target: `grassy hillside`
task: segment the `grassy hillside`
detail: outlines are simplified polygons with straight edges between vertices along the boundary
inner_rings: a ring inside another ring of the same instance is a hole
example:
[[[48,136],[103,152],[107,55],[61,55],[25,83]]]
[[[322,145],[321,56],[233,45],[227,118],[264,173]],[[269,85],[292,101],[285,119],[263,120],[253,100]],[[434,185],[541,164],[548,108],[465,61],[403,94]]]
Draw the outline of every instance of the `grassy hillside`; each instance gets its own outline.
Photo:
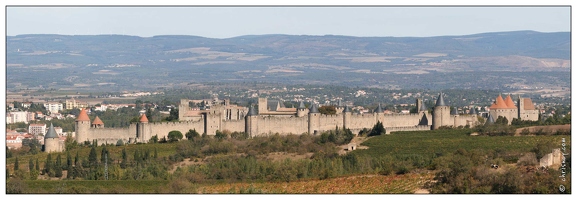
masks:
[[[370,148],[366,150],[360,150],[353,152],[358,155],[379,156],[387,155],[412,154],[427,156],[431,156],[452,153],[459,149],[472,150],[506,152],[529,152],[540,142],[549,141],[561,148],[561,141],[564,137],[566,141],[570,141],[571,135],[535,136],[497,136],[493,137],[485,136],[470,136],[471,130],[433,130],[435,131],[417,132],[396,132],[392,134],[372,138],[361,144]]]

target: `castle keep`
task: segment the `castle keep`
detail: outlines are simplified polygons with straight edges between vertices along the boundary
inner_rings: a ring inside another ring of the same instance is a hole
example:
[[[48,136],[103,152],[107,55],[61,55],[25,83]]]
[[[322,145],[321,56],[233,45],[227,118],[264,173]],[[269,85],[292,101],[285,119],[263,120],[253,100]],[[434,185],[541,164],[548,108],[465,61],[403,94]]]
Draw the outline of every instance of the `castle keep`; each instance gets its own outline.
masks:
[[[490,107],[489,115],[495,120],[500,116],[504,117],[508,120],[508,124],[511,124],[512,120],[516,118],[522,120],[537,121],[539,117],[539,112],[532,103],[531,99],[527,98],[521,98],[519,94],[518,98],[517,107],[509,94],[504,100],[500,94],[496,99],[494,103]]]
[[[380,120],[388,133],[395,131],[406,131],[438,129],[443,126],[475,126],[478,122],[476,114],[466,115],[450,114],[450,108],[445,102],[441,93],[431,114],[421,100],[417,100],[417,113],[407,114],[385,114],[380,104],[372,113],[355,114],[351,112],[351,108],[340,103],[337,107],[337,113],[333,115],[326,115],[319,113],[318,105],[313,104],[307,108],[302,101],[298,108],[286,108],[278,101],[269,103],[266,98],[259,98],[258,110],[253,107],[248,108],[232,105],[227,99],[223,102],[199,102],[206,106],[210,104],[209,108],[204,110],[194,109],[188,105],[200,103],[193,100],[182,99],[179,108],[179,122],[149,122],[145,115],[141,116],[139,122],[130,124],[128,128],[106,128],[104,123],[97,117],[91,123],[85,109],[81,111],[75,123],[76,141],[80,143],[96,140],[101,144],[113,144],[120,140],[126,143],[146,142],[155,135],[159,138],[167,137],[169,132],[175,130],[185,133],[192,129],[208,135],[215,135],[216,131],[247,132],[251,137],[276,133],[285,134],[300,134],[307,133],[314,134],[343,127],[348,128],[355,133],[365,128],[370,129]]]

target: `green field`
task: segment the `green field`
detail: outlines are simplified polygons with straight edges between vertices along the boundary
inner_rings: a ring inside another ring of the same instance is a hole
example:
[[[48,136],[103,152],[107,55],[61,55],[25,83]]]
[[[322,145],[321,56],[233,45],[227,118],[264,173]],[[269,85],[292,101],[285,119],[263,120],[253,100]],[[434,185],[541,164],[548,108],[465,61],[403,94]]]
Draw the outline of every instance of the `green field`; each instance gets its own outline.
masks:
[[[114,180],[89,180],[82,178],[71,180],[19,180],[11,178],[7,181],[10,188],[18,188],[23,193],[43,194],[48,193],[127,193],[135,194],[150,193],[242,193],[249,192],[246,188],[253,188],[255,193],[315,193],[310,190],[298,189],[307,186],[321,187],[325,193],[355,193],[356,189],[350,185],[358,182],[351,177],[366,176],[370,177],[365,184],[377,184],[395,177],[413,177],[403,181],[412,186],[410,190],[403,190],[387,187],[377,191],[368,190],[356,191],[363,193],[410,193],[415,189],[424,187],[424,181],[431,180],[436,172],[450,172],[456,169],[465,169],[460,176],[455,176],[451,181],[471,181],[460,177],[475,177],[466,190],[454,190],[458,186],[436,185],[436,193],[506,193],[512,191],[516,193],[556,193],[548,186],[558,184],[559,180],[554,178],[559,172],[552,168],[551,174],[528,173],[522,176],[516,172],[516,166],[523,167],[517,161],[527,153],[533,151],[541,143],[546,142],[553,145],[542,149],[560,148],[564,137],[567,151],[571,150],[570,135],[526,136],[470,136],[471,129],[421,131],[411,132],[395,132],[391,134],[371,137],[361,144],[369,149],[359,149],[342,156],[326,153],[315,153],[312,159],[273,161],[246,155],[251,151],[263,150],[273,144],[277,146],[299,138],[300,137],[280,136],[240,141],[230,138],[224,141],[208,138],[206,142],[197,142],[206,150],[212,145],[230,144],[232,150],[215,154],[199,154],[197,158],[203,161],[201,166],[184,166],[175,173],[164,176],[150,175],[162,170],[170,170],[176,161],[171,161],[182,148],[191,148],[189,140],[172,143],[142,144],[121,146],[106,146],[114,162],[110,163],[111,175],[116,174]],[[497,162],[502,164],[508,163],[501,175],[512,174],[511,177],[525,177],[517,179],[489,180],[483,175],[476,177],[477,173],[488,169],[487,162]],[[41,152],[35,155],[18,156],[20,170],[28,171],[28,161],[38,159],[42,167],[48,153]],[[154,153],[156,148],[158,159],[150,159],[138,166],[133,155],[135,151]],[[500,182],[525,184],[536,183],[526,188],[517,187],[506,191],[498,190]],[[82,160],[87,158],[91,147],[80,147],[70,152],[74,160],[77,151]],[[126,149],[130,165],[125,169],[120,169],[121,153],[122,149]],[[12,172],[15,157],[7,159],[6,167]],[[316,145],[318,137],[308,136],[310,143],[301,147]],[[136,171],[140,171],[149,175],[131,179]],[[311,148],[311,152],[322,152],[330,149]],[[269,150],[251,154],[262,155],[277,151]],[[99,158],[102,146],[95,148]],[[63,163],[66,159],[66,152],[61,153]],[[336,186],[333,182],[347,180]],[[58,154],[52,153],[52,163]],[[102,172],[102,164],[96,170]],[[284,172],[294,175],[286,177]]]
[[[464,130],[444,130],[405,132],[395,132],[389,135],[378,136],[370,139],[360,145],[369,146],[369,149],[363,150],[358,150],[354,152],[357,155],[367,155],[375,157],[379,157],[385,155],[405,155],[416,154],[424,156],[431,155],[442,155],[452,153],[459,149],[470,150],[507,152],[528,152],[537,145],[540,141],[550,141],[554,144],[557,144],[560,149],[563,137],[566,141],[567,148],[570,149],[570,145],[571,135],[535,136],[470,136],[470,130]]]
[[[134,194],[145,193],[168,193],[169,189],[167,185],[170,182],[166,180],[128,180],[118,181],[110,180],[106,181],[102,180],[94,181],[96,180],[83,180],[61,181],[36,180],[34,181],[25,181],[28,191],[27,193],[39,194],[46,193],[79,193],[84,194],[113,193],[130,193]]]

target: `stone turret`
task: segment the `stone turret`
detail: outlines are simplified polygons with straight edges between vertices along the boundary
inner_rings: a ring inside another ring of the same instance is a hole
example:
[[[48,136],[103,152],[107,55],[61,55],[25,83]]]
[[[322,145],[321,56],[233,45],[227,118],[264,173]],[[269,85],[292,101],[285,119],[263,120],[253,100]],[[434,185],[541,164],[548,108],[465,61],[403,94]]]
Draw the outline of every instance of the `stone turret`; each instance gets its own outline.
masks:
[[[383,113],[384,112],[382,108],[380,103],[379,102],[378,106],[374,111],[374,113]]]
[[[254,107],[252,106],[250,106],[249,110],[246,116],[245,117],[245,132],[250,136],[248,137],[253,137],[257,135],[258,133],[258,115]]]
[[[452,124],[450,123],[455,123],[453,122],[455,121],[450,119],[450,107],[446,105],[443,97],[443,93],[440,93],[440,94],[435,105],[433,113],[433,119],[432,128],[433,130],[437,129],[442,126],[448,126]]]
[[[495,119],[493,118],[491,114],[489,114],[489,116],[486,122],[484,123],[487,124],[494,124],[495,123]]]
[[[137,137],[139,141],[144,143],[147,142],[150,137],[152,137],[151,135],[147,134],[149,129],[148,125],[147,127],[149,121],[148,120],[146,116],[146,114],[142,114],[140,118],[138,123],[136,124],[137,126],[137,133],[136,137]]]
[[[303,117],[307,115],[308,114],[308,110],[305,106],[303,101],[301,101],[299,107],[297,109],[297,116],[299,117]]]
[[[420,107],[418,112],[427,112],[428,110],[424,103],[421,103]]]
[[[104,124],[101,119],[97,116],[96,116],[92,123],[92,128],[103,128],[104,126]]]
[[[382,122],[384,121],[384,111],[380,103],[379,103],[377,108],[374,110],[375,122],[376,123],[377,121]]]
[[[351,109],[347,106],[345,106],[343,112],[342,111],[343,115],[343,124],[345,128],[346,128],[350,127],[351,119]]]
[[[473,107],[469,110],[469,114],[472,115],[477,115],[477,113],[474,107]]]
[[[453,110],[451,111],[451,115],[458,115],[458,111],[457,107],[453,107]]]
[[[310,110],[308,114],[309,119],[308,122],[308,130],[309,134],[313,134],[317,133],[314,131],[319,131],[320,127],[320,115],[321,115],[318,109],[316,104],[312,103],[311,106]]]
[[[44,138],[44,151],[49,153],[52,152],[62,152],[62,150],[60,147],[59,142],[59,138],[55,130],[54,129],[52,122],[49,128],[49,129]]]
[[[91,124],[90,125],[90,120],[85,109],[82,109],[78,117],[75,122],[75,136],[76,142],[81,143],[88,141],[88,136]]]

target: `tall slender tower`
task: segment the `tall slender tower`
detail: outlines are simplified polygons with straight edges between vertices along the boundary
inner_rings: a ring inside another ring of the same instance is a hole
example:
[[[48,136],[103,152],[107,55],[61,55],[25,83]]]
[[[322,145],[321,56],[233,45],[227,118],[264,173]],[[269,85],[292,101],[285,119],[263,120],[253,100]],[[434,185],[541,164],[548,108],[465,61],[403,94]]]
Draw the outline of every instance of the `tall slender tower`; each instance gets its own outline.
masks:
[[[307,115],[308,114],[307,110],[308,110],[305,106],[303,101],[301,101],[299,107],[297,109],[297,116],[299,117],[303,117]]]
[[[52,152],[61,152],[62,150],[60,147],[59,143],[59,139],[58,135],[57,135],[52,123],[51,124],[49,128],[49,129],[44,138],[44,151],[49,153]]]
[[[351,113],[352,115],[350,108],[347,106],[346,105],[343,111],[343,122],[344,128],[348,128],[350,127],[351,119]]]
[[[137,136],[141,142],[145,143],[153,136],[146,134],[147,127],[148,129],[147,125],[149,121],[146,116],[146,114],[142,114],[137,125]]]
[[[253,137],[257,135],[258,135],[258,115],[256,112],[256,111],[252,105],[249,109],[249,111],[245,117],[245,132],[250,136],[248,137]]]
[[[375,120],[375,125],[378,122],[385,123],[383,122],[384,120],[384,110],[382,108],[380,103],[379,103],[377,108],[374,110]]]
[[[89,141],[89,130],[91,125],[90,120],[85,109],[82,109],[78,117],[75,122],[75,138],[77,143],[82,143],[86,141]]]
[[[443,93],[440,93],[439,98],[438,98],[434,108],[433,117],[433,124],[432,128],[433,130],[437,129],[441,126],[446,126],[450,125],[451,122],[450,117],[450,107],[445,104],[443,97]]]
[[[308,129],[309,134],[314,134],[316,130],[317,131],[318,131],[320,127],[320,115],[321,115],[316,105],[315,103],[311,104],[311,108],[308,114],[309,118]]]

